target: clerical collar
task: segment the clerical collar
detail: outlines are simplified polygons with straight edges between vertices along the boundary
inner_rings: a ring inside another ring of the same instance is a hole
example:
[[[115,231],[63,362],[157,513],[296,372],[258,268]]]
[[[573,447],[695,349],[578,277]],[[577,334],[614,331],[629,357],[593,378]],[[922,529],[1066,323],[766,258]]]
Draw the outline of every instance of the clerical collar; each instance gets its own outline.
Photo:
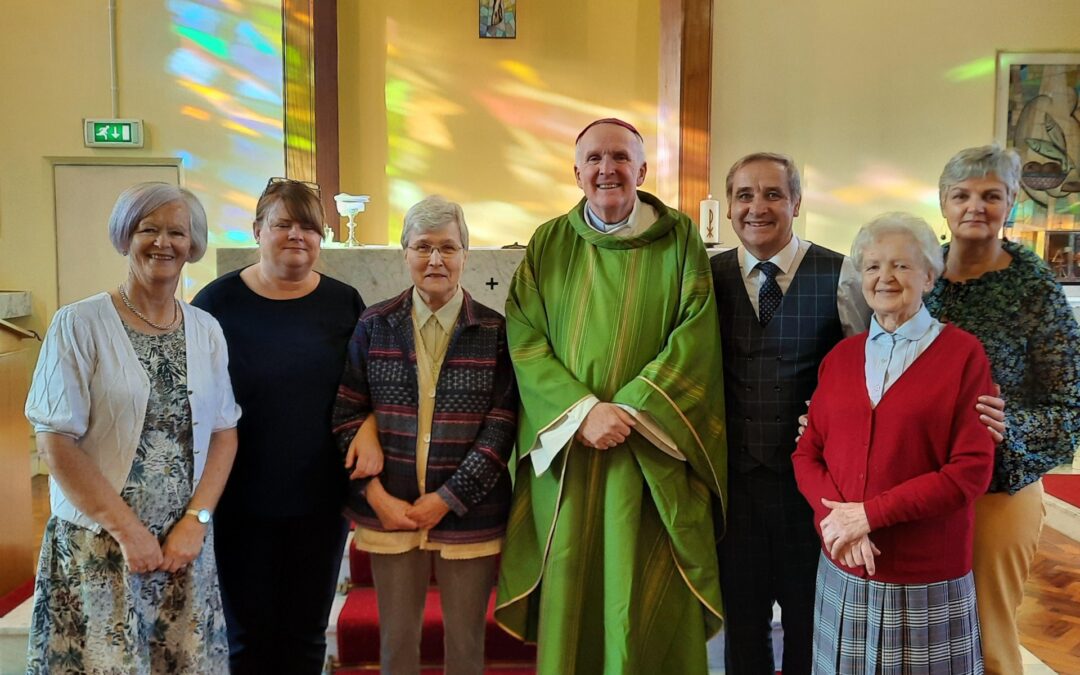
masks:
[[[413,310],[418,326],[423,326],[433,314],[445,333],[451,333],[455,326],[458,316],[463,304],[463,292],[460,284],[455,293],[449,301],[438,310],[433,312],[423,299],[414,285],[413,290]]]
[[[638,205],[642,201],[636,197],[634,206],[632,210],[625,219],[616,223],[606,223],[598,216],[593,213],[587,201],[585,207],[586,221],[592,228],[602,233],[608,234],[612,234],[628,226],[638,211]]]
[[[917,341],[923,338],[935,322],[924,304],[914,315],[890,333],[881,326],[874,314],[870,322],[868,339],[872,341],[883,335],[892,335],[912,341]]]
[[[782,249],[768,260],[777,265],[783,275],[788,273],[799,249],[800,240],[793,232],[791,238]],[[759,263],[766,261],[758,259],[743,246],[740,246],[741,258],[743,266],[741,271],[744,277],[749,277]]]

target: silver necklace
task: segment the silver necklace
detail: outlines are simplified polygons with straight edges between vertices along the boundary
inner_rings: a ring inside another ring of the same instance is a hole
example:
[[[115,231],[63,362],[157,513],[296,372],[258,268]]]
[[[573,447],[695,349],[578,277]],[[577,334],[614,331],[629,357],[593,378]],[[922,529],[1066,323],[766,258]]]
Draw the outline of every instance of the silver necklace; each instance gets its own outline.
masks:
[[[136,316],[151,327],[161,331],[169,331],[177,326],[179,319],[178,301],[174,299],[173,315],[172,319],[168,324],[164,325],[159,324],[152,321],[135,307],[129,298],[122,283],[118,287],[120,297],[125,306]]]

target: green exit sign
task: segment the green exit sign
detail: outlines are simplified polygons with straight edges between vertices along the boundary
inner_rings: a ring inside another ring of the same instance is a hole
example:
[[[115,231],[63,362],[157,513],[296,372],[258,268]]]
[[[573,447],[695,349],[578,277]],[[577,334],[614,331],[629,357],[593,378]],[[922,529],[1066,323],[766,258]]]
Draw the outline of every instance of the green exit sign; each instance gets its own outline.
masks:
[[[137,119],[84,119],[84,142],[87,147],[143,147],[144,138],[142,121]]]

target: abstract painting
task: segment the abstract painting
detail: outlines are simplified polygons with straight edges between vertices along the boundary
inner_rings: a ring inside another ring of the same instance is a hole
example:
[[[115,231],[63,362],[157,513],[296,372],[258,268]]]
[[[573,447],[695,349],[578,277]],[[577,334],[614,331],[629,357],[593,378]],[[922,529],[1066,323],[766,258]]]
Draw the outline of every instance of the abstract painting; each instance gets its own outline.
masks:
[[[1080,53],[1019,53],[999,52],[997,58],[997,101],[995,113],[996,140],[1004,146],[1013,148],[1020,154],[1022,165],[1019,191],[1010,219],[1012,223],[1010,238],[1021,240],[1050,262],[1060,253],[1074,253],[1069,236],[1069,251],[1052,251],[1060,237],[1053,236],[1054,232],[1080,230],[1080,109],[1077,104],[1080,93]],[[1071,282],[1077,273],[1068,264],[1058,276]]]
[[[479,38],[516,38],[516,0],[479,0]]]

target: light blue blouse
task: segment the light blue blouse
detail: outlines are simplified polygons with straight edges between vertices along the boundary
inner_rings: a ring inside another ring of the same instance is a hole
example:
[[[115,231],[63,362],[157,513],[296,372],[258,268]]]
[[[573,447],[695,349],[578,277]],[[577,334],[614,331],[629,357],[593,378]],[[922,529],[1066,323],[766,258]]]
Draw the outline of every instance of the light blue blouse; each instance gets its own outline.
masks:
[[[874,408],[885,393],[942,332],[944,325],[932,317],[924,304],[915,315],[891,333],[882,328],[874,315],[871,320],[865,348],[865,373],[867,392]]]

